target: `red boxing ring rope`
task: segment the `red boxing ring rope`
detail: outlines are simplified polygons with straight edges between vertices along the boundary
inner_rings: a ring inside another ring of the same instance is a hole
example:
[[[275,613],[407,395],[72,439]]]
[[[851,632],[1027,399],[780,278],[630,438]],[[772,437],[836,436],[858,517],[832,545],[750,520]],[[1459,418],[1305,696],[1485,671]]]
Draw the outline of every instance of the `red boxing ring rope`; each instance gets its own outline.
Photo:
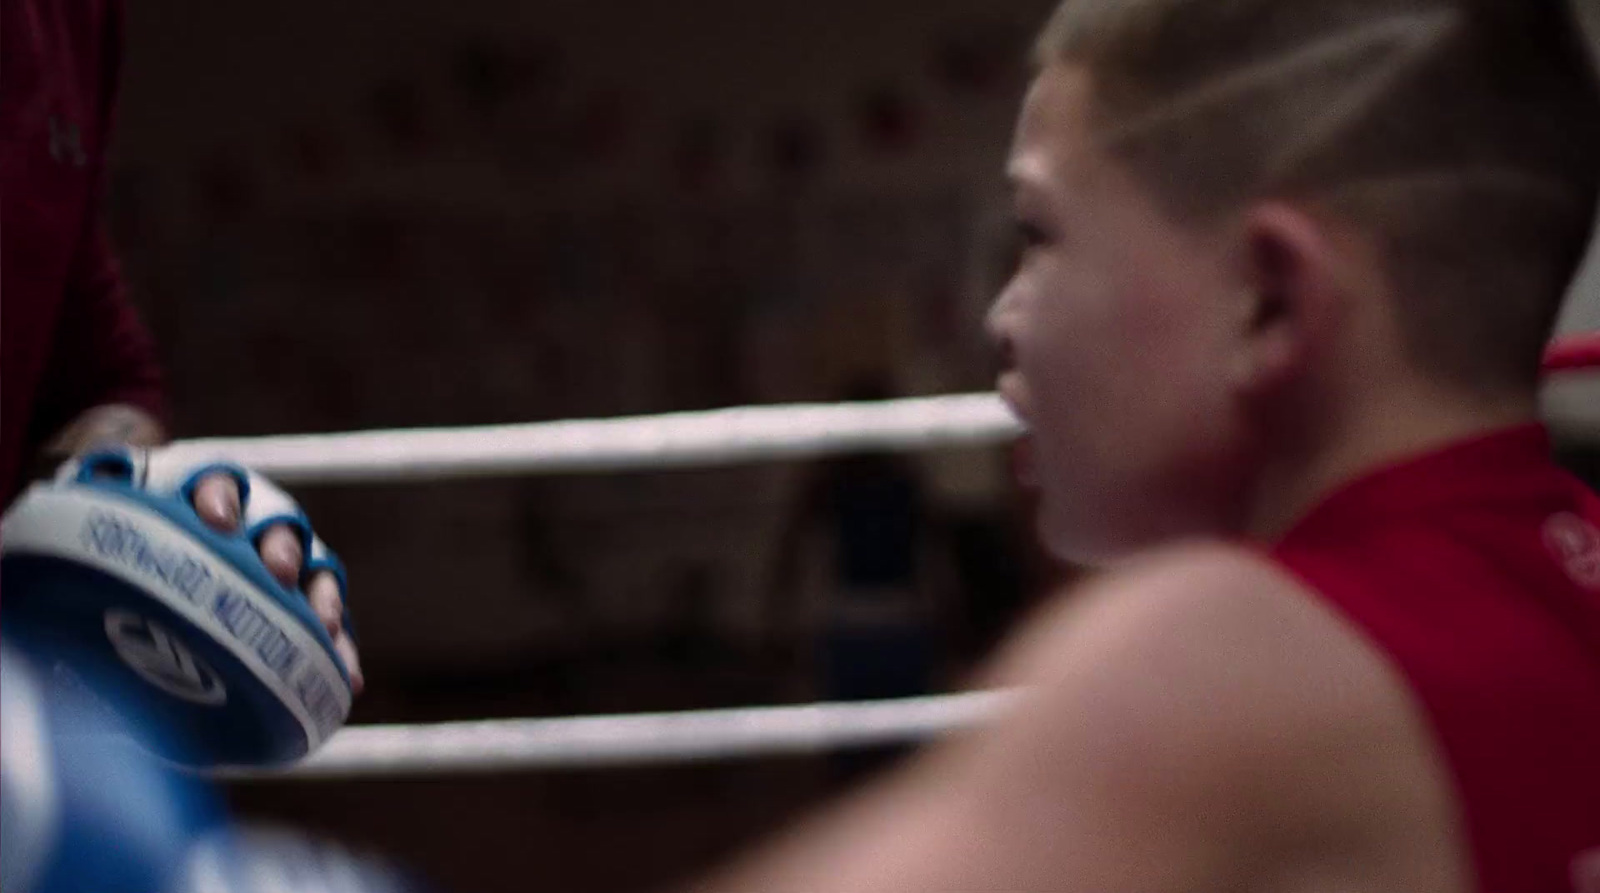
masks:
[[[1556,339],[1547,349],[1543,360],[1542,369],[1546,375],[1556,373],[1590,369],[1600,369],[1600,333],[1588,333]]]

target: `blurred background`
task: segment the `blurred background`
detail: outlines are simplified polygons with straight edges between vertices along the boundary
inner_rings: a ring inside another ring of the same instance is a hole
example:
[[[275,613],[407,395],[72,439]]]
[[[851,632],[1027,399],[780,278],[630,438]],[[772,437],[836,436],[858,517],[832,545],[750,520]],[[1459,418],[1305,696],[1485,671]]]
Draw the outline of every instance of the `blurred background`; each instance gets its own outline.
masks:
[[[113,222],[130,278],[170,371],[178,436],[246,435],[598,417],[786,401],[852,399],[986,390],[992,372],[978,321],[1012,260],[1001,164],[1025,74],[1024,52],[1049,0],[812,0],[806,4],[692,0],[506,0],[217,3],[137,0],[130,13],[113,179]],[[352,721],[383,722],[645,711],[915,694],[959,687],[1001,634],[1067,570],[1051,566],[1032,545],[1027,502],[1012,488],[1004,451],[978,450],[696,471],[299,490],[322,533],[347,558],[369,687]],[[881,767],[881,761],[813,759],[735,762],[686,768],[235,786],[232,799],[245,814],[293,823],[395,855],[450,891],[634,891],[681,881]],[[1565,328],[1600,328],[1600,274],[1582,282]]]

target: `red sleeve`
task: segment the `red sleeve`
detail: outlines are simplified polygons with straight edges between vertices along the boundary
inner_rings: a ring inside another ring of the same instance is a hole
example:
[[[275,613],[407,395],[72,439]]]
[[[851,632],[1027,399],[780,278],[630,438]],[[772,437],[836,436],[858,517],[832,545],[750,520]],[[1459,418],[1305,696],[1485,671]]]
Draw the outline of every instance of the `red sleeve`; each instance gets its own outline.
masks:
[[[111,243],[105,217],[107,182],[106,156],[119,76],[122,36],[120,3],[107,4],[101,55],[101,133],[93,158],[94,191],[67,279],[63,306],[34,417],[34,429],[46,438],[88,409],[112,403],[131,404],[166,422],[163,380],[151,337],[129,299],[125,280]]]

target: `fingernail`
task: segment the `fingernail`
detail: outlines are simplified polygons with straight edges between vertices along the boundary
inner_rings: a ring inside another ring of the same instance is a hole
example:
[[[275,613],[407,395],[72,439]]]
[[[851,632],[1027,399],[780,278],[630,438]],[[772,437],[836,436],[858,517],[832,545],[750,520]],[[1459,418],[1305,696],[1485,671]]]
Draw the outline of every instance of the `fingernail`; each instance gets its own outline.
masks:
[[[361,667],[359,656],[351,642],[347,639],[339,639],[338,644],[338,651],[349,674],[353,692],[359,694],[364,687],[364,674]]]
[[[230,525],[236,524],[238,519],[238,511],[234,501],[230,499],[226,490],[214,487],[211,491],[212,510],[226,523]]]
[[[270,561],[280,565],[287,565],[292,563],[292,557],[289,546],[279,537],[273,536],[267,544],[267,548],[271,550]]]

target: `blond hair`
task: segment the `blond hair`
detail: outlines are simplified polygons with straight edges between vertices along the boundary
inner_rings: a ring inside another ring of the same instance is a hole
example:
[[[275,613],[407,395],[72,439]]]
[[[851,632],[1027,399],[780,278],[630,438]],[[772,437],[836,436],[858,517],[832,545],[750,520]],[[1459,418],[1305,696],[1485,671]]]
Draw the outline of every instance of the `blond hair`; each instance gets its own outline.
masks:
[[[1600,94],[1575,20],[1561,0],[1064,0],[1035,47],[1039,65],[1078,64],[1091,72],[1095,129],[1107,150],[1144,181],[1175,217],[1187,221],[1210,220],[1264,196],[1312,200],[1375,235],[1402,300],[1399,312],[1410,353],[1427,371],[1469,386],[1531,386],[1561,300],[1588,245],[1600,186]]]

